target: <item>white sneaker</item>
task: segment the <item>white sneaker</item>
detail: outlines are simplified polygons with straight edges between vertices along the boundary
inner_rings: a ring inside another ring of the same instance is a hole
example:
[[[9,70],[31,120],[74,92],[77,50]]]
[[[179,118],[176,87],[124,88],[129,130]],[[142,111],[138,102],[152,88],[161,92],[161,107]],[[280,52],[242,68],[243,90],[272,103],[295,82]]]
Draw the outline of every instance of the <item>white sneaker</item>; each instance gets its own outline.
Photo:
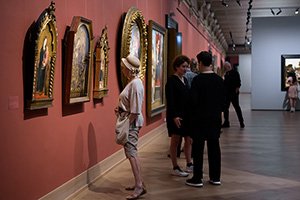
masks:
[[[189,173],[193,173],[193,165],[189,166],[186,166],[186,170],[185,171]]]
[[[175,169],[174,170],[173,168],[172,175],[181,177],[185,177],[189,176],[189,173],[182,171],[179,167]]]
[[[219,180],[210,180],[209,183],[213,185],[221,185],[221,181]]]

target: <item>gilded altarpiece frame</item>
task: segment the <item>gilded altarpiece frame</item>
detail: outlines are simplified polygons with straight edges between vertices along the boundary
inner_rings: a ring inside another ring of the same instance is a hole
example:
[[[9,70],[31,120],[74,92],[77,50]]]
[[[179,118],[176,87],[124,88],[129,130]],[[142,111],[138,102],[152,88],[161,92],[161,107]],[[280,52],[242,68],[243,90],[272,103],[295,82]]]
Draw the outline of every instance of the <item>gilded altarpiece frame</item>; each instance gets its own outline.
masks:
[[[66,34],[65,43],[65,56],[64,79],[64,103],[67,104],[81,103],[82,102],[90,101],[90,88],[92,64],[93,59],[92,56],[92,46],[93,36],[92,25],[92,21],[83,17],[79,16],[74,16],[70,27]]]
[[[95,60],[94,65],[95,68],[94,73],[94,83],[93,98],[96,99],[101,99],[108,94],[108,86],[107,88],[108,80],[108,66],[109,60],[108,53],[110,48],[109,47],[107,32],[107,28],[105,25],[105,27],[102,31],[101,37],[99,39],[96,44],[94,55]]]
[[[56,59],[57,45],[57,30],[55,13],[55,3],[51,2],[50,6],[44,10],[40,16],[35,24],[34,29],[32,35],[34,42],[34,63],[32,88],[29,92],[31,95],[30,99],[28,95],[24,100],[26,101],[25,105],[27,109],[32,110],[50,107],[52,106],[53,98],[54,76]]]
[[[126,57],[130,54],[135,56],[138,57],[141,63],[140,68],[140,78],[143,80],[145,76],[146,71],[147,49],[147,27],[143,16],[141,12],[141,11],[134,7],[131,7],[126,14],[122,30],[121,48],[120,59]],[[121,77],[121,84],[123,88],[127,85],[128,81],[127,77],[125,77],[124,73],[123,75],[120,69]]]

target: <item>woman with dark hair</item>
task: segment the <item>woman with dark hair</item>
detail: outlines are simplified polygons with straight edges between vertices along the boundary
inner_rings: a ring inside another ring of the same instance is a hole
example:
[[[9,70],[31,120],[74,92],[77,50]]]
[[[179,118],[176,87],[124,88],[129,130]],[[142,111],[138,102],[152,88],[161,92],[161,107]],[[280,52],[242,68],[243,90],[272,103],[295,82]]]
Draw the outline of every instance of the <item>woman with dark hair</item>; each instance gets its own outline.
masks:
[[[166,113],[167,125],[169,137],[171,137],[170,146],[170,157],[172,162],[173,168],[172,175],[184,177],[188,176],[190,171],[192,173],[191,148],[191,139],[186,129],[187,118],[188,114],[189,94],[188,82],[184,75],[188,66],[189,66],[190,60],[187,56],[181,55],[176,57],[173,63],[174,74],[168,78],[166,85],[166,98],[167,102]],[[187,170],[183,171],[179,166],[177,162],[177,147],[180,142],[182,136],[185,140],[184,149],[187,165]]]

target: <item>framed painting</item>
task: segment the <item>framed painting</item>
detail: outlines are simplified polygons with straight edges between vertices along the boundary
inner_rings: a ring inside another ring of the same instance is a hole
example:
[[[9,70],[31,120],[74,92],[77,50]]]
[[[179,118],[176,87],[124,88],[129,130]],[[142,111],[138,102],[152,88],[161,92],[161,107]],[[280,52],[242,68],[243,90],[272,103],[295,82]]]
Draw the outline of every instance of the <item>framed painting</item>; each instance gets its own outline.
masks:
[[[287,78],[291,76],[295,76],[299,84],[300,82],[300,54],[294,54],[292,55],[281,55],[281,89],[282,91],[286,91],[288,87]]]
[[[67,30],[65,42],[66,49],[65,50],[65,57],[64,80],[64,103],[69,104],[85,102],[90,100],[90,81],[92,61],[92,42],[93,38],[92,25],[92,21],[85,18],[78,16],[74,16],[72,22],[72,23],[68,30]]]
[[[56,18],[54,13],[55,9],[55,5],[54,2],[51,2],[50,6],[44,10],[40,16],[35,24],[33,35],[34,41],[34,62],[33,76],[29,75],[33,78],[32,86],[25,104],[27,109],[33,110],[35,109],[46,108],[52,106],[53,97],[54,75],[56,58],[57,46],[57,35]]]
[[[165,110],[165,87],[167,75],[167,36],[166,29],[150,19],[148,29],[148,57],[147,80],[147,115],[150,117],[157,115]]]
[[[107,28],[105,25],[105,27],[102,31],[101,37],[99,39],[96,44],[94,55],[94,61],[95,59],[94,66],[95,67],[94,74],[94,83],[93,98],[96,99],[101,99],[105,96],[107,95],[108,91],[107,85],[108,79],[108,65],[109,61],[108,56],[109,47],[108,40],[107,32]]]
[[[147,53],[147,28],[142,13],[137,8],[133,7],[131,7],[126,14],[122,30],[121,48],[121,52],[120,54],[121,58],[124,58],[131,54],[135,56],[139,59],[141,63],[140,70],[140,77],[142,80],[145,76],[146,67]],[[121,72],[123,70],[119,70],[121,74],[121,85],[123,88],[127,85],[128,81],[127,77]]]

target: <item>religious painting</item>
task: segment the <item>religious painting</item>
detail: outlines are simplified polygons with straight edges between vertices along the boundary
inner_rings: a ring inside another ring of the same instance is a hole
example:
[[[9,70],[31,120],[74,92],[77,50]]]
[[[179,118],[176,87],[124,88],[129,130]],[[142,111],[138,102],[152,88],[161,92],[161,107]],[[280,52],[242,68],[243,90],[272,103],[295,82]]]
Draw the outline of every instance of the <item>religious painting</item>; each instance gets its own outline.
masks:
[[[287,82],[288,77],[295,77],[299,84],[300,82],[300,55],[295,55],[281,55],[281,89],[282,91],[286,91],[289,86],[289,85]]]
[[[101,99],[108,94],[108,89],[107,85],[108,79],[108,62],[109,64],[108,53],[109,49],[107,32],[107,28],[106,25],[102,32],[100,39],[97,41],[95,49],[94,56],[95,61],[94,64],[95,68],[94,73],[94,83],[93,98],[96,99]]]
[[[133,55],[138,58],[142,57],[141,56],[141,50],[140,37],[140,33],[137,23],[136,25],[135,21],[132,27],[131,37],[129,50],[131,55]]]
[[[166,64],[167,56],[167,38],[166,29],[161,26],[157,23],[151,20],[150,19],[148,29],[148,57],[147,80],[147,115],[150,117],[157,115],[165,110],[165,86],[167,74],[167,62]]]
[[[135,56],[139,59],[141,63],[140,68],[140,78],[143,79],[145,75],[146,68],[147,52],[147,30],[143,15],[142,14],[137,8],[133,7],[131,7],[126,14],[122,29],[121,48],[120,56],[122,57],[119,59],[127,57],[130,54]],[[127,77],[122,73],[122,70],[118,70],[120,71],[121,83],[122,88],[123,88],[127,85],[128,81]]]
[[[50,6],[42,13],[35,24],[33,36],[34,40],[34,61],[33,80],[31,92],[31,97],[26,98],[26,108],[32,110],[36,109],[45,108],[52,106],[53,96],[54,74],[55,64],[56,60],[57,42],[57,35],[56,18],[54,14],[55,8],[54,2],[51,2]],[[27,96],[27,92],[25,92],[25,96]]]
[[[92,51],[92,22],[89,20],[82,17],[77,16],[73,17],[72,24],[68,31],[67,30],[65,45],[66,45],[65,56],[65,70],[64,75],[65,79],[64,88],[65,86],[64,103],[67,104],[78,103],[88,101],[90,100],[90,80],[92,61],[91,53]]]

